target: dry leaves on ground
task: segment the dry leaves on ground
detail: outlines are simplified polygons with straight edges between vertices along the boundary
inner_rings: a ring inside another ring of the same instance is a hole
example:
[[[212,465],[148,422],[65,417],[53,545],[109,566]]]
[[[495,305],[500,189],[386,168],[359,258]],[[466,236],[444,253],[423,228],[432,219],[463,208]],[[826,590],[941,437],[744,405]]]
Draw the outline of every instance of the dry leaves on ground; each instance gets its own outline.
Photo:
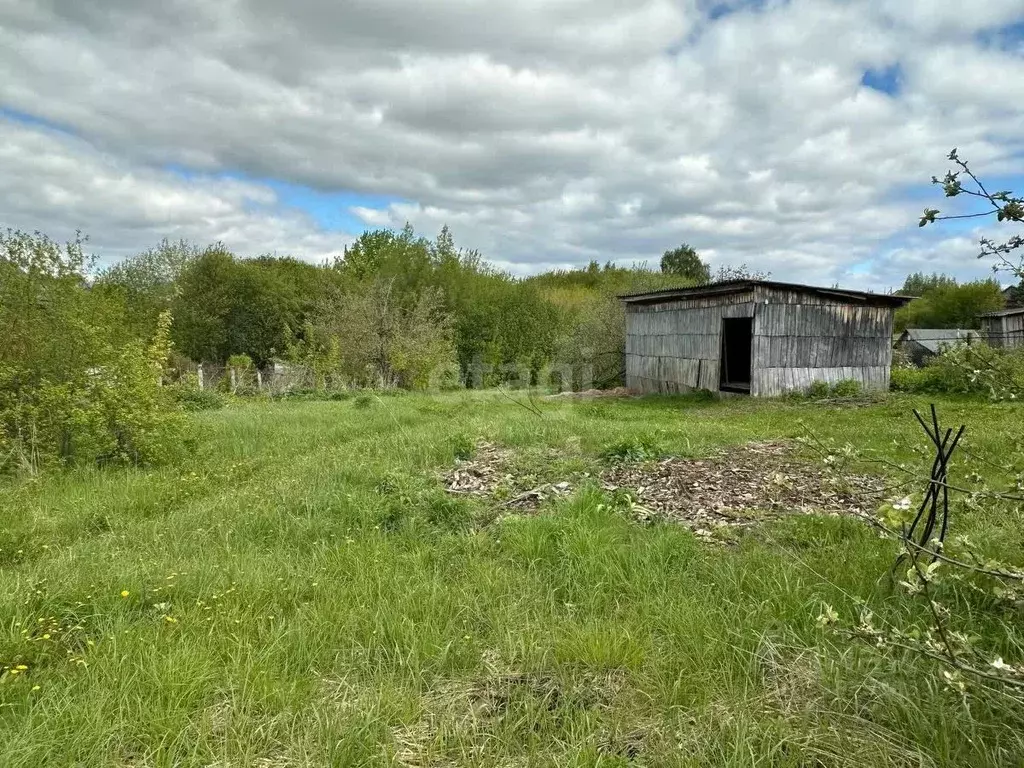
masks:
[[[821,465],[798,458],[795,445],[783,442],[763,442],[734,447],[707,458],[671,457],[655,461],[614,463],[596,477],[604,491],[625,491],[631,496],[633,514],[640,521],[665,520],[685,525],[702,537],[710,537],[716,529],[742,527],[791,514],[812,513],[834,515],[871,515],[885,497],[886,485],[882,477],[863,475],[832,475]],[[480,442],[473,458],[460,462],[442,478],[448,492],[493,500],[506,509],[524,512],[536,510],[544,501],[569,495],[579,483],[591,477],[583,472],[560,480],[537,485],[524,481],[516,469],[516,455],[512,450],[487,442]]]
[[[591,389],[580,391],[567,391],[552,395],[547,396],[543,399],[589,399],[612,398],[635,397],[636,393],[625,387],[617,387],[610,389]]]
[[[865,515],[873,512],[885,497],[885,481],[881,477],[858,475],[831,476],[823,467],[799,459],[792,444],[779,442],[749,444],[729,449],[714,457],[695,459],[673,457],[651,462],[615,464],[603,473],[601,479],[605,490],[627,489],[636,500],[635,511],[639,519],[662,519],[685,524],[700,535],[709,535],[714,528],[724,526],[745,526],[757,521],[797,513]]]
[[[517,466],[515,451],[484,441],[479,441],[472,459],[459,460],[454,468],[444,475],[443,482],[448,493],[492,499],[500,502],[504,508],[522,511],[536,510],[545,500],[567,496],[573,489],[573,483],[567,480],[534,484],[531,477],[522,473]]]

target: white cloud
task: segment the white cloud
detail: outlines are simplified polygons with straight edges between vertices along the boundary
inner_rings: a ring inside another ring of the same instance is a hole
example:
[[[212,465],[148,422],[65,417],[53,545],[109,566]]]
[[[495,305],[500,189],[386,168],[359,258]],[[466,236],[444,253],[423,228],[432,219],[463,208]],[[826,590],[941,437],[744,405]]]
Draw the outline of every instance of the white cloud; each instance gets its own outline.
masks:
[[[339,253],[352,238],[342,234],[318,232],[313,221],[299,212],[280,211],[276,193],[266,186],[227,179],[199,178],[188,179],[172,172],[133,167],[82,142],[56,132],[30,128],[0,118],[0,199],[5,200],[4,225],[25,229],[39,229],[61,240],[71,237],[77,229],[90,236],[90,248],[108,261],[153,244],[164,237],[189,239],[203,244],[220,241],[244,254],[279,252],[314,260]]]
[[[459,241],[518,272],[590,260],[656,261],[662,250],[688,240],[714,262],[746,262],[785,278],[826,282],[851,278],[850,265],[876,259],[880,268],[857,272],[856,280],[884,286],[918,258],[912,247],[892,248],[893,238],[919,243],[914,226],[923,201],[906,197],[905,189],[945,170],[947,149],[957,145],[986,172],[1021,172],[1024,65],[1018,45],[984,45],[981,34],[1024,19],[1020,0],[990,0],[966,14],[958,0],[847,3],[835,0],[773,1],[758,10],[737,2],[722,18],[709,19],[705,0],[529,0],[525,2],[386,0],[300,0],[284,5],[268,0],[79,3],[72,0],[0,0],[0,105],[64,126],[81,140],[7,122],[0,129],[14,137],[0,153],[1,191],[21,199],[9,209],[21,224],[41,228],[84,226],[114,256],[160,236],[229,237],[245,253],[280,249],[310,256],[337,249],[347,235],[322,231],[313,220],[281,205],[265,185],[229,181],[222,173],[402,199],[382,208],[357,203],[350,214],[370,226],[413,224],[428,231],[450,223]],[[863,72],[899,65],[901,91],[892,97],[860,85]],[[936,269],[960,269],[958,249],[935,250]],[[171,164],[208,174],[193,182],[163,170]]]

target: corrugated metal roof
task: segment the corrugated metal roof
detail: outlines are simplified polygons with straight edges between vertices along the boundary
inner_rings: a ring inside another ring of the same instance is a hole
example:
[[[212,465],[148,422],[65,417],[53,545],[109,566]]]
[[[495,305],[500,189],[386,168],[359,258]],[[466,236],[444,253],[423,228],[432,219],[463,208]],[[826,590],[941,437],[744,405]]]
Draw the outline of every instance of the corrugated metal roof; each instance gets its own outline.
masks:
[[[1000,310],[980,314],[979,317],[995,317],[1012,315],[1024,313],[1024,306],[1020,307],[1012,307]]]
[[[623,295],[618,297],[626,303],[643,304],[658,303],[680,299],[734,294],[751,290],[757,286],[827,296],[834,299],[857,304],[862,303],[870,303],[896,307],[902,306],[916,297],[872,293],[838,288],[830,288],[773,281],[745,279],[714,283],[684,288]]]
[[[906,329],[900,337],[900,341],[911,340],[919,344],[931,352],[938,354],[941,346],[955,343],[959,341],[968,341],[980,338],[979,332],[971,329]]]

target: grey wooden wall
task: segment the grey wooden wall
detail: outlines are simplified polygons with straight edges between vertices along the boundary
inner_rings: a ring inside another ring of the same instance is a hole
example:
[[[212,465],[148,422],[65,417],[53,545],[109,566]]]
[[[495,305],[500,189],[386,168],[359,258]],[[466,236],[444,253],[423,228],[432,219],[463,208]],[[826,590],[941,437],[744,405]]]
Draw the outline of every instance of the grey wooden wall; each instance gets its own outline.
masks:
[[[627,333],[626,356],[627,386],[641,392],[675,393],[698,389],[718,390],[722,319],[728,317],[754,317],[751,395],[772,396],[809,387],[815,381],[833,383],[850,378],[860,382],[866,389],[888,389],[891,363],[892,308],[854,304],[816,294],[774,289],[768,286],[758,286],[750,292],[717,297],[697,298],[652,305],[627,305]]]
[[[1017,348],[1024,347],[1024,313],[1012,315],[1006,315],[982,318],[982,327],[987,343],[992,346],[1006,348]]]
[[[770,396],[806,389],[817,380],[832,384],[849,379],[859,381],[865,389],[888,390],[892,356],[893,309],[855,304],[813,294],[770,289],[760,285],[754,325],[752,395]]]
[[[753,291],[722,297],[696,298],[651,305],[627,305],[626,376],[627,387],[646,393],[676,393],[699,389],[718,390],[722,319],[728,317],[754,317],[754,295]]]

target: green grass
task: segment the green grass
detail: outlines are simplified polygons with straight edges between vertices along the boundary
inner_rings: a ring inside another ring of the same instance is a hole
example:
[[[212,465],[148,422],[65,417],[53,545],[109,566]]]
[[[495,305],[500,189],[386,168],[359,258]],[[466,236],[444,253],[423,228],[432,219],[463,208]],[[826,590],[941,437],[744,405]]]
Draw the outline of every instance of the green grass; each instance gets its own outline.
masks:
[[[460,394],[258,404],[196,414],[205,448],[185,465],[149,471],[79,471],[0,486],[0,664],[28,669],[0,679],[0,766],[163,766],[751,766],[1002,766],[1024,762],[1024,716],[1012,703],[980,689],[962,697],[945,689],[933,664],[850,645],[815,626],[823,601],[851,616],[863,599],[881,616],[906,621],[922,615],[920,605],[890,592],[883,578],[895,551],[860,522],[803,516],[760,529],[731,548],[709,547],[679,527],[635,525],[595,484],[533,516],[475,525],[490,518],[483,502],[445,496],[436,475],[482,438],[516,448],[541,474],[598,467],[601,455],[660,452],[697,456],[727,444],[814,434],[921,467],[924,437],[908,412],[925,401],[903,399],[846,410],[798,403],[715,402],[681,399],[544,404],[543,419],[494,394]],[[943,421],[968,423],[967,449],[993,457],[1022,442],[1024,420],[1013,406],[941,401]],[[962,511],[953,527],[1018,558],[1024,547],[1020,510]],[[1012,616],[978,621],[1013,652],[1022,623]],[[549,463],[549,448],[561,450],[565,465]],[[958,470],[988,473],[977,461]]]

